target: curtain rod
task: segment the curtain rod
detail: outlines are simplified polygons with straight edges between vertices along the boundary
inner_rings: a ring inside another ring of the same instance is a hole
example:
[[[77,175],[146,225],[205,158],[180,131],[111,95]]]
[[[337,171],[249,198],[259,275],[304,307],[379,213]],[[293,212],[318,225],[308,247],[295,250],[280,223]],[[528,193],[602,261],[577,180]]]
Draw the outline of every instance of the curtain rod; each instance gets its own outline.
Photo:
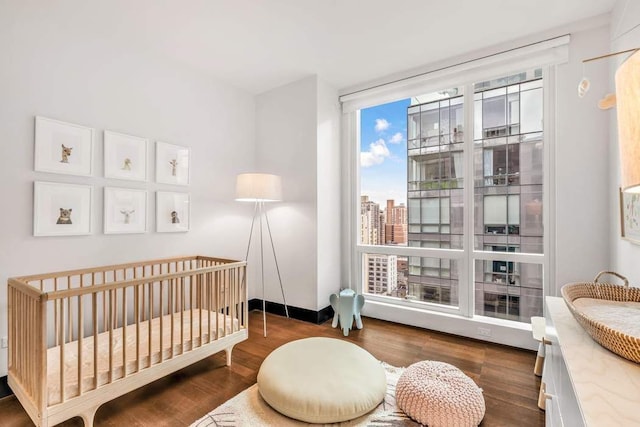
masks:
[[[598,60],[613,56],[631,52],[635,52],[639,50],[640,50],[640,48],[632,48],[634,49],[630,49],[616,52],[603,55],[591,58],[586,59],[582,61],[584,63]]]
[[[445,70],[477,61],[497,56],[524,48],[537,45],[568,36],[569,34],[564,34],[559,36],[553,37],[535,42],[512,48],[506,50],[483,56],[467,60],[454,64],[449,65],[439,68],[396,79],[388,82],[382,83],[340,95],[340,98],[356,94],[370,90],[401,82],[415,78],[425,76],[440,71]]]

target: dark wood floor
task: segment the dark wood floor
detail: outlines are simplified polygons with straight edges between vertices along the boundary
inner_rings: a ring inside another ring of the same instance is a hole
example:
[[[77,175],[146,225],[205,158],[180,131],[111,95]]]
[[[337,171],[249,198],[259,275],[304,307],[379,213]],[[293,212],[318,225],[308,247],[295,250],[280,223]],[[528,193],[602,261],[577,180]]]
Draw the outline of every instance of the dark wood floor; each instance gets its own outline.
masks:
[[[95,425],[100,426],[186,426],[256,382],[257,372],[263,360],[272,350],[289,341],[311,336],[343,338],[362,346],[379,359],[396,366],[407,366],[415,362],[428,359],[443,361],[459,367],[483,389],[486,403],[486,414],[481,426],[544,426],[544,412],[536,408],[540,380],[533,373],[535,353],[368,318],[364,319],[364,329],[353,331],[345,338],[339,329],[332,329],[330,323],[316,325],[268,314],[268,337],[263,339],[261,312],[251,312],[250,317],[250,332],[248,340],[236,346],[233,352],[233,364],[229,367],[225,366],[224,352],[220,353],[101,406],[96,415]],[[33,425],[15,397],[11,396],[0,400],[0,425],[7,427]],[[83,426],[79,417],[60,424],[63,426]]]

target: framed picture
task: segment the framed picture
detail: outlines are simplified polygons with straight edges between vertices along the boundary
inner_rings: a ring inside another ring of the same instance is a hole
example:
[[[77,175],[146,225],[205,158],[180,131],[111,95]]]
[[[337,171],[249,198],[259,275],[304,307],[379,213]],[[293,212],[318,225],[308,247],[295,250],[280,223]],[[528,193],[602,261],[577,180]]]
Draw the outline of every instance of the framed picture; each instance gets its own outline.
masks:
[[[86,185],[67,184],[48,182],[35,182],[34,187],[34,236],[52,236],[87,235],[91,233],[91,212],[93,192],[93,187]]]
[[[35,171],[75,175],[90,176],[92,172],[92,154],[94,134],[94,129],[42,117],[36,117],[35,130]]]
[[[104,234],[145,233],[147,230],[147,190],[105,187],[104,192]]]
[[[157,232],[185,232],[189,230],[190,222],[190,202],[188,193],[170,192],[164,192],[158,191],[156,203],[156,224]]]
[[[104,158],[105,178],[111,178],[141,181],[146,181],[147,177],[147,139],[118,133],[109,131],[104,131]]]
[[[620,188],[620,203],[621,225],[621,236],[625,239],[637,244],[640,244],[640,190],[637,186],[625,189]]]
[[[190,149],[185,147],[157,141],[156,144],[156,181],[159,183],[179,185],[189,185],[189,175]]]

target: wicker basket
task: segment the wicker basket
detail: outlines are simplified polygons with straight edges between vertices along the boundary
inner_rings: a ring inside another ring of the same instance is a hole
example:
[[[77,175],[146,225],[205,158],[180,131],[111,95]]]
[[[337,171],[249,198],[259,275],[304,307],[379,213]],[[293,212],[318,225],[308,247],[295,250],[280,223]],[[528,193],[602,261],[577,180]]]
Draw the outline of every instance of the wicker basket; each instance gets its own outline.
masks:
[[[640,302],[640,288],[630,287],[626,278],[614,272],[602,271],[596,276],[593,282],[573,283],[564,285],[561,290],[562,295],[568,307],[577,321],[589,334],[599,344],[613,352],[633,362],[640,363],[640,337],[627,335],[589,317],[576,308],[573,302],[580,298],[588,298],[613,301],[630,302]],[[624,281],[624,286],[599,282],[600,277],[605,274],[613,275]]]

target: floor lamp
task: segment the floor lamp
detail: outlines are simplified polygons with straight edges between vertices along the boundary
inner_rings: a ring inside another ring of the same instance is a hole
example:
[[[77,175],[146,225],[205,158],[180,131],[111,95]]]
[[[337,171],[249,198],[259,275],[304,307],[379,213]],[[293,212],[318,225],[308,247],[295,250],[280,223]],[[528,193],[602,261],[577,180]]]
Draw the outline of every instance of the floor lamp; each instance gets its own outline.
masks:
[[[289,315],[284,292],[271,231],[267,213],[264,207],[264,203],[280,201],[282,200],[281,176],[269,174],[249,173],[237,175],[236,188],[236,201],[255,202],[254,213],[251,226],[245,261],[248,259],[256,217],[259,221],[260,243],[260,260],[262,292],[263,329],[264,337],[267,337],[266,320],[265,285],[264,274],[263,226],[263,222],[266,223],[268,233],[273,253],[287,319]]]

